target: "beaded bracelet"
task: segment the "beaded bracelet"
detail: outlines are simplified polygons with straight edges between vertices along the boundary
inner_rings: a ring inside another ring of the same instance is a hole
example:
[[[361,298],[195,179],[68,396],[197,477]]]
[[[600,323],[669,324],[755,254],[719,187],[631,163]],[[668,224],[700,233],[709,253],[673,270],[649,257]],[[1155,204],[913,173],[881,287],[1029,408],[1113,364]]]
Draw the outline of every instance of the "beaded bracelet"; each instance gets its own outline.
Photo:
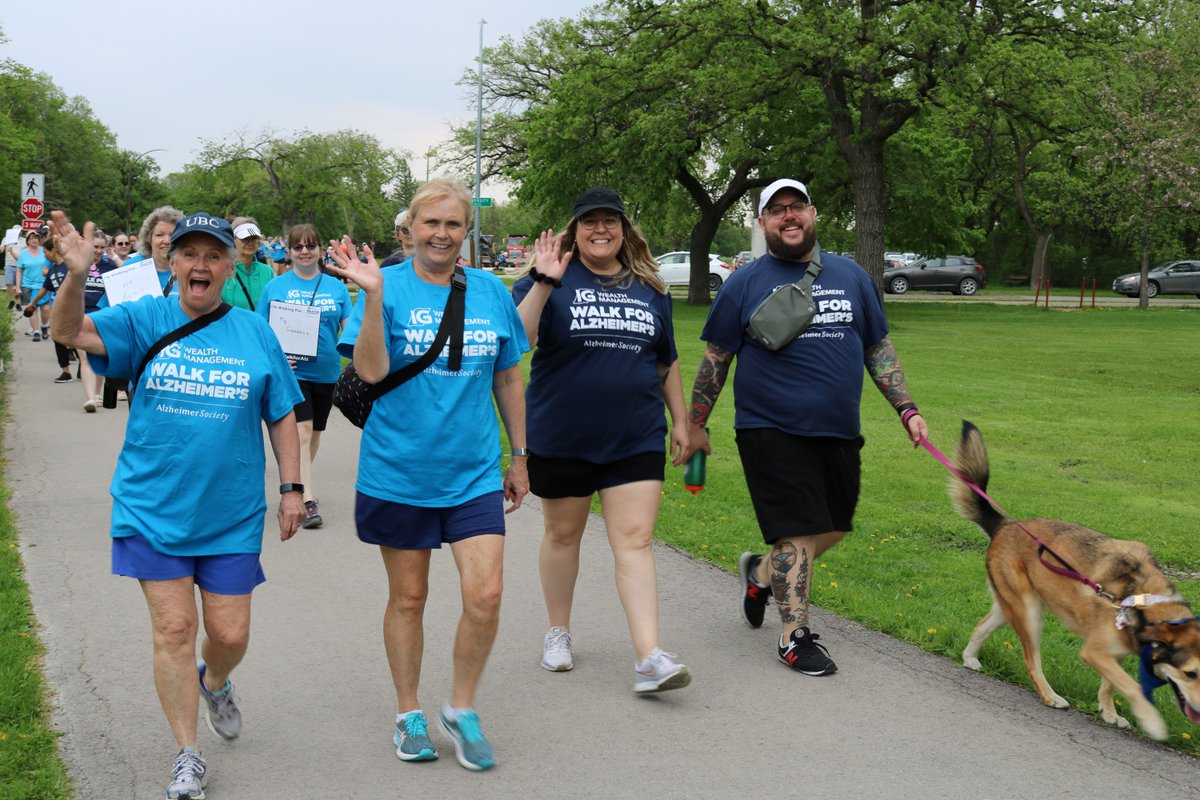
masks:
[[[549,284],[552,288],[561,288],[562,284],[561,280],[551,277],[539,272],[535,267],[531,267],[529,274],[532,279],[536,282]]]

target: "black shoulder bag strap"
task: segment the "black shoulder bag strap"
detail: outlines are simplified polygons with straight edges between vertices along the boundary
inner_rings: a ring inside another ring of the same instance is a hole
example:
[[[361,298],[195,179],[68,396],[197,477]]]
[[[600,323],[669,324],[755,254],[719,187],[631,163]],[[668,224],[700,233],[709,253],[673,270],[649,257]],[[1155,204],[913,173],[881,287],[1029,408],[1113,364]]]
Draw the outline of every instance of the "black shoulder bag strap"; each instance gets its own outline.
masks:
[[[421,372],[436,360],[449,339],[450,343],[449,369],[454,372],[461,368],[464,334],[466,277],[462,267],[456,265],[451,284],[451,291],[435,339],[428,350],[418,359],[393,373],[373,386],[373,397],[378,398]]]
[[[244,281],[242,279],[236,272],[236,264],[235,266],[234,276],[239,284],[248,302],[251,311],[255,311],[255,305],[253,300]]]
[[[131,400],[142,374],[152,359],[168,345],[185,337],[217,321],[227,314],[232,307],[226,303],[221,303],[216,309],[192,320],[184,325],[168,333],[152,344],[144,356],[129,383],[128,392]]]

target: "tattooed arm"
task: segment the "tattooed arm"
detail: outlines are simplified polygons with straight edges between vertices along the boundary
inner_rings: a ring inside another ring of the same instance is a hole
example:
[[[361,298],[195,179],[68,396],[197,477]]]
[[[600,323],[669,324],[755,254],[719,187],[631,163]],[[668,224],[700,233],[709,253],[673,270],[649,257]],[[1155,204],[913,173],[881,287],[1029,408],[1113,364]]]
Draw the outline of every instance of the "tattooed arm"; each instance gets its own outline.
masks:
[[[705,426],[726,380],[733,357],[732,352],[710,342],[706,347],[693,387],[691,405],[688,417],[689,427],[689,444],[687,458],[698,449],[711,454],[711,448]]]
[[[901,414],[907,409],[917,410],[912,398],[898,356],[888,336],[865,351],[865,366],[875,384],[894,409]],[[904,421],[907,432],[916,447],[923,438],[928,437],[928,427],[922,415],[915,413],[910,415]]]

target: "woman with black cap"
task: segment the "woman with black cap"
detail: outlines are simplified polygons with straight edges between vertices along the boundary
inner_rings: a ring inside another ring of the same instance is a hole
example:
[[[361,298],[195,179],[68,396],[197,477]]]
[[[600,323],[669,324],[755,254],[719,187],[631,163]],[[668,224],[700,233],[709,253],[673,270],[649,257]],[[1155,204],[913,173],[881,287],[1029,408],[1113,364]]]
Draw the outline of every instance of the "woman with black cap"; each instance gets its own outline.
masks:
[[[670,450],[674,466],[682,464],[687,444],[685,405],[673,332],[670,296],[642,234],[629,219],[619,196],[608,188],[592,188],[577,197],[568,226],[561,235],[545,230],[536,242],[533,265],[512,289],[531,346],[536,346],[526,398],[531,492],[542,498],[546,526],[538,563],[551,627],[544,639],[543,668],[564,672],[574,667],[570,617],[582,538],[593,494],[599,494],[615,566],[615,578],[635,649],[634,692],[647,693],[682,688],[692,680],[688,669],[659,647],[657,578],[653,553],[653,536],[665,474],[664,439],[668,433],[663,411],[664,402],[671,415]]]

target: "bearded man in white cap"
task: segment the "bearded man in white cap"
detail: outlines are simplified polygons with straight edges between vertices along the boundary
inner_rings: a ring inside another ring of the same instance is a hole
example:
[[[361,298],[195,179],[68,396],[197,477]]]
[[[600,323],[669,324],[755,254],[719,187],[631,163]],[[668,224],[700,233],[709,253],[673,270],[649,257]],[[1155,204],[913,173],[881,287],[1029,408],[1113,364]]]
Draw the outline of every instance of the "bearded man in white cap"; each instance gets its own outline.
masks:
[[[746,551],[739,560],[741,614],[749,626],[760,628],[769,598],[774,597],[783,623],[776,654],[781,662],[804,675],[828,675],[838,669],[809,623],[809,600],[813,566],[818,556],[850,532],[860,486],[860,407],[864,367],[899,417],[914,446],[929,432],[911,396],[889,333],[878,290],[868,273],[851,259],[820,251],[815,234],[816,211],[805,183],[790,178],[772,182],[761,194],[757,220],[765,235],[768,253],[733,272],[717,295],[700,338],[708,343],[694,385],[689,420],[689,450],[711,451],[706,424],[736,355],[734,430],[751,500],[770,557]]]

